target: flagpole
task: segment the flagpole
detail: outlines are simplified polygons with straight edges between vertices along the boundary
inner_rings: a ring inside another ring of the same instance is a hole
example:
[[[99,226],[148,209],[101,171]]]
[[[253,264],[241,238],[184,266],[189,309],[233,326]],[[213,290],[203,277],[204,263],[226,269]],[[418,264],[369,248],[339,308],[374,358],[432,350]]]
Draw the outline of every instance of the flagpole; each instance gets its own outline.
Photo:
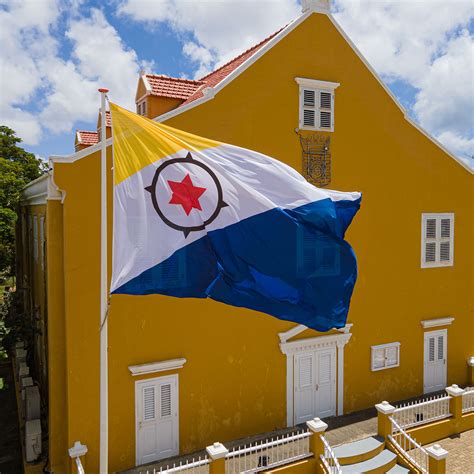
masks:
[[[109,89],[103,88],[98,89],[101,95],[101,202],[101,241],[100,252],[101,256],[100,267],[100,379],[100,474],[108,474],[108,352],[107,296],[108,298],[107,275],[107,179],[106,124],[106,95]]]

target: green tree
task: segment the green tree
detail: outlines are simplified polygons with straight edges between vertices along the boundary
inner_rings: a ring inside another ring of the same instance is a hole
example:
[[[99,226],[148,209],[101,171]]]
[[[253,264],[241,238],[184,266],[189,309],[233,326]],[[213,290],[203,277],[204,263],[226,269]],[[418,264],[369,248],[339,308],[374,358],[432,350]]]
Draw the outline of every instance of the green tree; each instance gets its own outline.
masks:
[[[16,136],[15,132],[6,126],[0,126],[0,274],[12,274],[14,268],[15,242],[15,226],[21,189],[29,182],[39,177],[45,170],[45,164],[33,154],[26,151],[17,145],[23,140]]]

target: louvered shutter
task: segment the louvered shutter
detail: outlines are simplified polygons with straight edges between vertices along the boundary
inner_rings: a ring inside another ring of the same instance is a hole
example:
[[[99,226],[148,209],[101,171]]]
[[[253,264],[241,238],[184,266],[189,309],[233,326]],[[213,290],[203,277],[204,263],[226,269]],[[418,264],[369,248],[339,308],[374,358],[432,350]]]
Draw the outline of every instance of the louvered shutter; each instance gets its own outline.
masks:
[[[172,390],[171,383],[167,383],[160,386],[160,417],[162,418],[166,417],[171,416],[172,412]]]
[[[147,386],[143,388],[143,422],[155,420],[156,416],[155,389],[155,386]]]
[[[303,388],[307,387],[312,386],[313,382],[313,356],[309,356],[300,358],[299,371],[299,388]]]
[[[319,107],[319,129],[326,129],[330,130],[333,126],[333,95],[331,92],[323,91],[319,91],[319,100],[320,98]]]
[[[316,91],[311,89],[302,89],[302,116],[301,125],[304,127],[309,127],[313,128],[316,127]]]
[[[423,225],[422,266],[437,266],[452,265],[453,261],[453,232],[454,216],[445,214],[437,215],[429,214],[423,216]]]

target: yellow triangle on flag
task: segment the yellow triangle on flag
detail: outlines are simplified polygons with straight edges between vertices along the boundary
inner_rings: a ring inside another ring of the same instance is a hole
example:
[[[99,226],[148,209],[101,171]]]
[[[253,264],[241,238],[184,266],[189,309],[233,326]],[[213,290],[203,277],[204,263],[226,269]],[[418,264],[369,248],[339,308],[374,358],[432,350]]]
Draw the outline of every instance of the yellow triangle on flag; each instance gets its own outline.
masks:
[[[111,102],[110,107],[112,119],[112,130],[114,153],[114,185],[118,184],[147,166],[181,150],[196,151],[219,146],[221,143],[185,132],[154,121],[131,112]]]

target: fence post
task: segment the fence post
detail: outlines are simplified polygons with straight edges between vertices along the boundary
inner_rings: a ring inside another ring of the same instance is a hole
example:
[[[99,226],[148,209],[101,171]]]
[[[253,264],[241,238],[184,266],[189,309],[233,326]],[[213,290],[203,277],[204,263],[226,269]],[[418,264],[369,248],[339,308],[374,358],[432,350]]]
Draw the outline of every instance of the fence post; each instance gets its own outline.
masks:
[[[87,454],[88,450],[87,446],[82,444],[80,441],[76,441],[72,447],[68,449],[69,456],[73,462],[73,466],[70,472],[76,472],[79,474],[83,474],[85,471],[85,460],[83,464],[81,459]],[[76,465],[74,468],[74,463]]]
[[[325,472],[321,470],[320,457],[322,455],[324,455],[324,446],[322,441],[319,435],[326,431],[328,425],[319,418],[314,418],[306,423],[307,426],[312,433],[312,435],[310,438],[310,450],[313,454],[316,461],[316,472]]]
[[[448,451],[442,448],[439,444],[436,444],[426,449],[429,457],[428,462],[428,472],[431,474],[446,474],[446,459],[448,455]]]
[[[205,448],[211,460],[209,467],[209,474],[225,474],[225,458],[229,451],[224,445],[218,442],[216,442],[212,445]]]
[[[460,427],[462,415],[462,395],[466,391],[462,389],[457,385],[453,384],[453,385],[445,389],[449,396],[451,396],[450,403],[450,412],[452,416],[454,421],[455,433],[460,433]]]
[[[395,408],[386,401],[382,401],[384,402],[374,405],[378,413],[378,435],[386,439],[392,434],[392,427],[391,422],[389,418],[394,412]]]

